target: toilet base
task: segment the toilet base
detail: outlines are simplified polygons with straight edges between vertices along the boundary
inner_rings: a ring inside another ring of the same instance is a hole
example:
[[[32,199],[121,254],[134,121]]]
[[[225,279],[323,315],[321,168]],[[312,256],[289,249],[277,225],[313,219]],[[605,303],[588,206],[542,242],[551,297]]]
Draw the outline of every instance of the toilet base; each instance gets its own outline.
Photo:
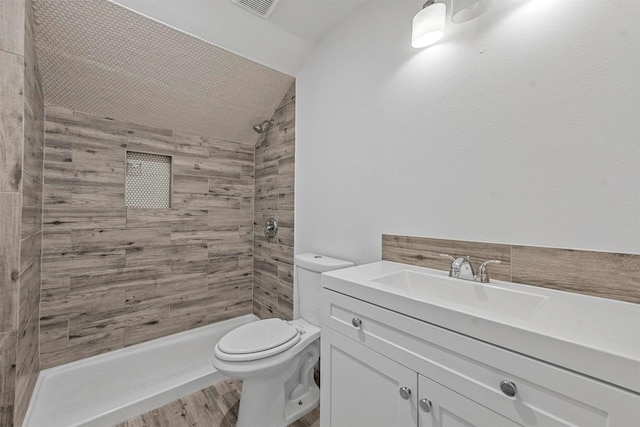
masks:
[[[313,377],[315,365],[319,358],[319,342],[317,339],[295,357],[283,372],[270,378],[260,377],[247,378],[243,382],[238,418],[237,427],[284,427],[308,413],[318,405],[320,398],[320,391]]]

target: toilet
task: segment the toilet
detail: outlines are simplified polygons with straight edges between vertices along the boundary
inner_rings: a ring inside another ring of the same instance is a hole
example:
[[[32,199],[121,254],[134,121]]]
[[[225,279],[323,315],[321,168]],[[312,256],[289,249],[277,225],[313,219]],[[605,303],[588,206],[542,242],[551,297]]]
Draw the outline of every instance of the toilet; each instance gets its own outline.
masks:
[[[314,380],[314,368],[320,355],[320,317],[321,273],[353,266],[353,263],[312,253],[305,253],[295,256],[297,297],[299,318],[293,320],[273,319],[260,320],[238,327],[221,338],[214,348],[213,365],[218,371],[231,378],[242,380],[243,384],[237,423],[237,427],[282,427],[295,421],[315,408],[319,402],[319,389]]]

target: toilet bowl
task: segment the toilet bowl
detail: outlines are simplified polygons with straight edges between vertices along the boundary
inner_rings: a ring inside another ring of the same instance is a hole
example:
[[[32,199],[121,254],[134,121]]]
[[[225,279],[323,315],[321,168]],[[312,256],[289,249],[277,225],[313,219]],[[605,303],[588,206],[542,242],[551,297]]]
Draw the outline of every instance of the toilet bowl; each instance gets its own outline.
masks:
[[[319,402],[319,389],[314,379],[314,368],[319,358],[320,348],[320,276],[322,272],[353,266],[353,263],[311,253],[297,255],[295,259],[300,318],[290,321],[279,319],[266,319],[244,325],[226,334],[214,347],[213,365],[220,372],[231,378],[242,380],[243,384],[237,423],[237,427],[282,427],[293,422],[315,408]]]

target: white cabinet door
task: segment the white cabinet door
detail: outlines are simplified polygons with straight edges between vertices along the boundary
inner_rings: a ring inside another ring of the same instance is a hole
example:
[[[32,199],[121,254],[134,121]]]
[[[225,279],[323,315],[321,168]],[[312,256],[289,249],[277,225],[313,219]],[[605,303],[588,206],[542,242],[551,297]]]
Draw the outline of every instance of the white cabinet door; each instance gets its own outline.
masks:
[[[479,404],[419,374],[419,377],[419,427],[468,427],[472,426],[483,427],[519,426],[520,425]]]
[[[324,328],[322,333],[321,380],[321,425],[330,427],[415,427],[417,423],[417,373],[348,338],[338,334],[330,329]],[[405,386],[404,398],[399,391]]]

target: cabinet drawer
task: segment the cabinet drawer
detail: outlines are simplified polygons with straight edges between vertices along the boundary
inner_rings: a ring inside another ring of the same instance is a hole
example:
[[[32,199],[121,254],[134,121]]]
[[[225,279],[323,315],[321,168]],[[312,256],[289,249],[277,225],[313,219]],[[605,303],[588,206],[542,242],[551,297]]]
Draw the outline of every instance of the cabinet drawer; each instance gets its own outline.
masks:
[[[619,426],[640,425],[640,395],[474,339],[398,313],[325,289],[322,300],[322,326],[330,328],[467,397],[523,425],[538,426],[565,425],[594,426],[598,425]],[[503,379],[515,383],[517,391],[515,397],[508,397],[501,390],[499,384]],[[483,322],[478,318],[472,321]]]

